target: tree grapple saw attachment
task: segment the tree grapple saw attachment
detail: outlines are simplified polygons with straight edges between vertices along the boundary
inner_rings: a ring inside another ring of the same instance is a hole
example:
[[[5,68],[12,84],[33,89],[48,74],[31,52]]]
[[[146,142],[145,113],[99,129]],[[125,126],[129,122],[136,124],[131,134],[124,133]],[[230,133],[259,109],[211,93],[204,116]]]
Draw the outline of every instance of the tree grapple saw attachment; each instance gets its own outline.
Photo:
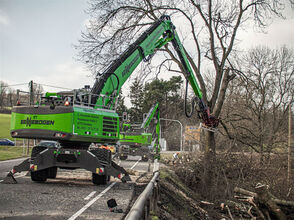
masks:
[[[210,113],[209,108],[205,105],[202,99],[200,99],[198,104],[199,108],[198,112],[198,116],[202,121],[202,123],[200,123],[200,128],[206,130],[207,130],[211,132],[215,132],[219,129],[217,129],[219,122],[220,119],[215,117],[216,116],[210,115]]]

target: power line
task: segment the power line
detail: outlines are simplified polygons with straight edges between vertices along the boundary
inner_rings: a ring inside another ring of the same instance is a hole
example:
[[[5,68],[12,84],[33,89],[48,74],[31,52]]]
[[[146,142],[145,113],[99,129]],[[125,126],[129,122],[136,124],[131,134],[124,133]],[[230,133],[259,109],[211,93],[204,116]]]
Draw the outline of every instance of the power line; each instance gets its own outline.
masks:
[[[34,84],[38,84],[44,86],[55,88],[62,89],[71,90],[73,89],[69,88],[55,86],[44,84],[42,84],[34,82]],[[30,83],[18,83],[20,84],[6,85],[1,86],[0,84],[1,89],[2,88],[11,87],[18,86],[27,85]]]
[[[55,86],[43,84],[36,83],[43,86],[45,86],[55,88],[61,89],[72,90],[71,88],[67,88]]]
[[[19,84],[7,85],[1,86],[2,88],[5,87],[10,87],[24,85],[28,85],[28,83],[21,83]]]

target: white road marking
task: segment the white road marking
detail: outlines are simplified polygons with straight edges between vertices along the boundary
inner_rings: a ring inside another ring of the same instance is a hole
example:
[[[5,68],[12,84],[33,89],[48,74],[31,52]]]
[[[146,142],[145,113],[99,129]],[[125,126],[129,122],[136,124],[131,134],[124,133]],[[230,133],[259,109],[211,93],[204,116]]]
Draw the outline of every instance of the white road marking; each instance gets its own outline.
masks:
[[[142,159],[139,159],[130,169],[132,170],[140,161]]]
[[[92,191],[94,192],[91,192],[88,196],[83,199],[85,200],[89,200],[96,192],[97,191]]]
[[[114,182],[110,185],[98,195],[90,201],[83,207],[68,219],[69,220],[74,220],[79,216],[88,208],[93,204],[99,199],[114,186],[117,182]],[[140,159],[130,168],[132,169],[139,163]]]
[[[98,195],[89,202],[82,208],[78,211],[72,216],[67,220],[73,220],[75,219],[80,215],[88,208],[99,199],[108,191],[118,182],[114,182],[110,185]]]
[[[11,162],[19,161],[27,159],[29,157],[23,157],[25,158],[21,158],[9,160],[1,161],[0,163],[4,163]]]
[[[18,178],[23,177],[27,175],[27,171],[26,173],[17,175],[13,177]]]

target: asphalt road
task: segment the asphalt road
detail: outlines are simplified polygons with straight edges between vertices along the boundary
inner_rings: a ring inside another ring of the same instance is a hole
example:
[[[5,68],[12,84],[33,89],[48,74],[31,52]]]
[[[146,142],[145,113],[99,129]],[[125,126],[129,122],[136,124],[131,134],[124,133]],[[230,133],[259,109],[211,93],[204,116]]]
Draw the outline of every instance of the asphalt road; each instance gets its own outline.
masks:
[[[135,174],[131,176],[132,182],[127,183],[123,183],[119,180],[112,177],[110,181],[107,185],[101,186],[93,185],[91,181],[91,173],[82,169],[74,170],[66,170],[58,169],[57,179],[49,179],[44,183],[31,182],[30,176],[25,176],[26,173],[16,174],[18,184],[0,184],[0,219],[51,219],[121,219],[125,213],[114,213],[109,211],[107,204],[108,199],[115,199],[119,207],[125,212],[132,198],[134,191],[135,180],[143,173],[147,172],[148,168],[148,162],[138,161],[139,157],[131,157],[132,160],[120,161],[123,168],[136,170]],[[15,165],[21,162],[21,160],[15,160],[7,162],[0,162],[0,182],[4,178],[9,170]]]

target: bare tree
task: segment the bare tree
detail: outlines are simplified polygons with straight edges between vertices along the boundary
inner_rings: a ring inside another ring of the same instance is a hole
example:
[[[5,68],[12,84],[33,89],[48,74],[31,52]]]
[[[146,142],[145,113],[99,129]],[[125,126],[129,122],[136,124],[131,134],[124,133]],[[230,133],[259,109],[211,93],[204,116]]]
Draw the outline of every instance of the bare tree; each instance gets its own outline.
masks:
[[[288,104],[293,102],[294,82],[294,52],[284,47],[278,50],[271,50],[265,47],[260,47],[251,50],[246,56],[242,58],[242,69],[244,74],[235,86],[230,88],[229,101],[226,105],[226,109],[230,112],[224,115],[223,123],[227,123],[226,129],[230,137],[235,139],[244,145],[250,147],[261,155],[261,163],[265,152],[270,153],[274,147],[281,146],[282,143],[286,144],[287,120]]]
[[[9,88],[6,95],[6,100],[7,98],[6,102],[6,106],[9,107],[11,107],[15,105],[17,101],[17,97],[16,92],[14,89],[10,88]]]
[[[44,91],[43,86],[40,84],[34,83],[33,89],[34,97],[34,103],[39,102],[40,99],[42,94]]]
[[[2,81],[0,81],[0,108],[3,108],[5,105],[5,100],[7,91],[9,87],[8,87],[7,83],[6,83]]]
[[[203,93],[203,99],[209,106],[211,111],[216,117],[220,116],[229,82],[234,78],[235,73],[231,70],[236,68],[231,65],[229,61],[235,46],[237,31],[241,28],[253,21],[259,27],[266,27],[272,16],[281,16],[280,12],[283,8],[282,0],[202,0],[144,0],[140,1],[134,0],[123,1],[115,0],[92,0],[88,11],[91,17],[89,23],[87,31],[83,33],[80,42],[80,58],[89,65],[94,72],[105,68],[114,59],[119,55],[152,23],[164,14],[168,14],[175,18],[180,21],[180,27],[185,27],[184,32],[188,32],[181,38],[186,41],[188,58],[197,78]],[[165,67],[167,70],[178,72],[182,70],[181,64],[173,51],[167,46],[161,50],[165,58],[159,66],[159,72],[161,67]],[[206,159],[208,166],[212,165],[215,154],[215,140],[214,133],[208,131],[207,136],[207,146],[205,151]],[[204,73],[209,68],[213,71],[214,83],[212,91],[208,91],[204,79]]]

